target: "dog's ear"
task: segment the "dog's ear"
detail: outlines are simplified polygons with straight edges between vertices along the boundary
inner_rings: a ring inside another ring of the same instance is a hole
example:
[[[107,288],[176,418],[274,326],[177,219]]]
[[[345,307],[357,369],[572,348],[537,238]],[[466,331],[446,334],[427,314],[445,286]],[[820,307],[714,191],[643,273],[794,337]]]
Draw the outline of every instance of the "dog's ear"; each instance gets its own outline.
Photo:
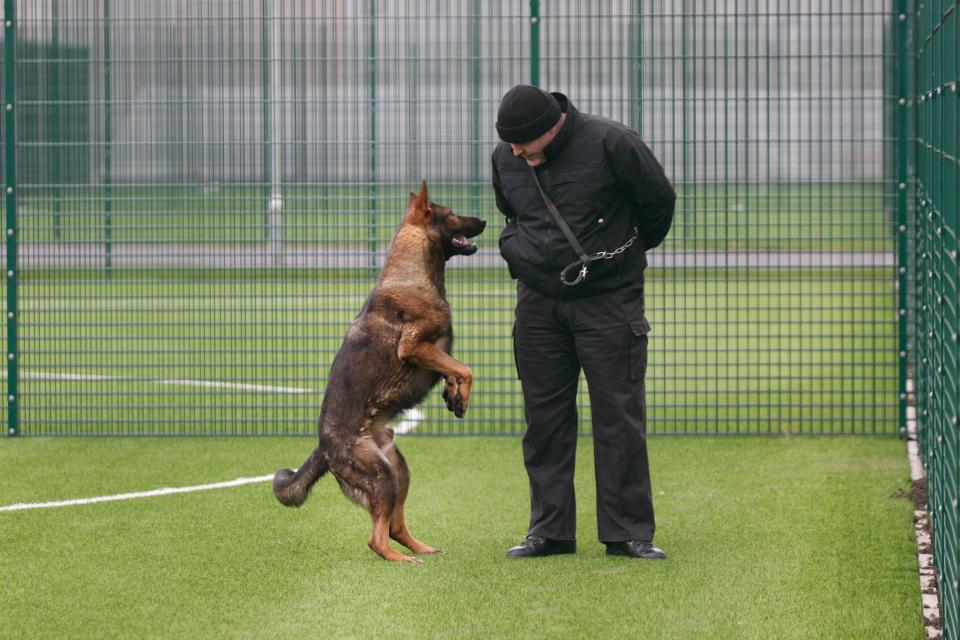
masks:
[[[430,204],[426,182],[422,181],[419,194],[410,193],[408,201],[408,209],[415,209],[419,211],[426,212],[430,212]]]
[[[424,209],[429,209],[429,199],[427,185],[426,180],[422,180],[420,190],[418,196],[417,195],[418,206]]]

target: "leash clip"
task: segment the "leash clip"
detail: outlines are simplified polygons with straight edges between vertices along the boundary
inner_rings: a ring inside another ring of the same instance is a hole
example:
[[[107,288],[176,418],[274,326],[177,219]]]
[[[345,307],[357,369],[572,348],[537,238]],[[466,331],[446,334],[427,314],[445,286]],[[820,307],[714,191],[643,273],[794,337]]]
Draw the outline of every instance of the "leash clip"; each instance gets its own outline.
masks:
[[[560,278],[564,285],[569,286],[577,285],[585,279],[588,273],[588,262],[573,262],[561,271]],[[583,264],[577,275],[575,280],[571,281],[567,280],[566,275],[569,270],[578,264]]]

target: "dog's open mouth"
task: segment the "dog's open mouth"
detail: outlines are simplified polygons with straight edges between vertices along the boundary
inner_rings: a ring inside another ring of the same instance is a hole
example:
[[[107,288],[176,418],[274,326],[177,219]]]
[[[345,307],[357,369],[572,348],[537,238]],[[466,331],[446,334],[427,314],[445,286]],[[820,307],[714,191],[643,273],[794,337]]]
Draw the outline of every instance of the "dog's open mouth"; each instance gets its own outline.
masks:
[[[476,248],[465,235],[460,234],[456,235],[452,238],[452,244],[459,249],[463,249]]]
[[[453,255],[472,255],[478,251],[478,247],[470,239],[482,233],[486,223],[481,219],[469,217],[461,217],[456,229],[450,229],[451,236],[448,236],[445,252],[447,259]]]

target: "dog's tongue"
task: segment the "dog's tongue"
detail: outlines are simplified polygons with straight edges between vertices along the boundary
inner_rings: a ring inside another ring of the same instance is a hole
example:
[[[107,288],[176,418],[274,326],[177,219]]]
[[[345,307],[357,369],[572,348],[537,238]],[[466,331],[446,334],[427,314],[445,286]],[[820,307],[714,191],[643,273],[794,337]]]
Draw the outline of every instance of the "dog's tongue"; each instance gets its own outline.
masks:
[[[470,244],[469,240],[463,235],[455,235],[453,238],[453,243],[462,246],[469,246]]]

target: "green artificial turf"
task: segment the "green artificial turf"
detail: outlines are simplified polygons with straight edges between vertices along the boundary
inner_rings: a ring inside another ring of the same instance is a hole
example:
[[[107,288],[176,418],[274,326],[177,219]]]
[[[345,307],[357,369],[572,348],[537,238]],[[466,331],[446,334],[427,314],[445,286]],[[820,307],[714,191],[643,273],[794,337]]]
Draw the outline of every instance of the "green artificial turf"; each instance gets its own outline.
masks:
[[[659,543],[670,556],[664,563],[606,557],[596,538],[591,443],[582,437],[578,459],[578,554],[517,562],[503,553],[524,536],[529,511],[519,438],[402,436],[399,441],[414,475],[406,514],[414,535],[446,551],[418,566],[390,564],[366,549],[370,518],[343,497],[331,476],[322,479],[302,509],[283,508],[272,497],[268,482],[205,492],[81,506],[0,513],[1,638],[730,638],[921,639],[923,634],[911,503],[895,495],[910,488],[904,442],[888,437],[652,437],[650,443]],[[307,438],[10,438],[0,440],[0,506],[207,483],[261,475],[303,462],[314,442]]]

